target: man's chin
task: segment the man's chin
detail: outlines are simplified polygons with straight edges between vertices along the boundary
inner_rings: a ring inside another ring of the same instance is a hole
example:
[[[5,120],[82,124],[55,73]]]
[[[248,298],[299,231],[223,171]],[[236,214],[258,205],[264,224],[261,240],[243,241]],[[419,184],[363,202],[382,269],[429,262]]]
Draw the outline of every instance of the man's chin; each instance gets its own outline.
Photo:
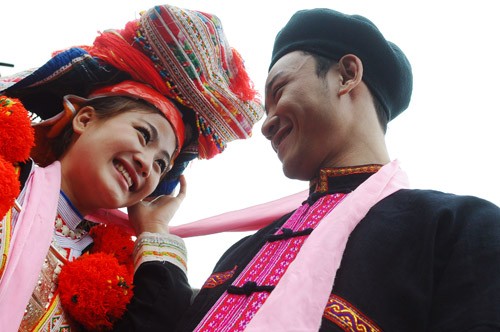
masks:
[[[288,166],[288,164],[284,162],[283,165],[282,169],[284,174],[287,178],[295,180],[308,181],[310,180],[312,175],[307,172],[299,167],[292,167]]]

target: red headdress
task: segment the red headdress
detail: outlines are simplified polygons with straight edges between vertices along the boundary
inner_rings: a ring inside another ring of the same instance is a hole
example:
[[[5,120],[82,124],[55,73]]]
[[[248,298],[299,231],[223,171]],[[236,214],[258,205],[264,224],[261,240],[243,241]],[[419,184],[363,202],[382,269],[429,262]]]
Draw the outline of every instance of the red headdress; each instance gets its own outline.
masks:
[[[63,129],[71,120],[77,111],[69,101],[80,103],[97,98],[113,96],[124,96],[138,100],[142,100],[156,108],[163,113],[171,125],[176,136],[177,146],[173,157],[177,156],[184,143],[185,135],[185,128],[180,111],[174,104],[174,103],[147,85],[133,81],[124,81],[117,84],[102,87],[95,90],[89,94],[87,98],[83,98],[78,96],[66,95],[64,98],[64,110],[55,116],[40,123],[34,125],[36,140],[36,146],[32,149],[31,154],[34,160],[43,165],[51,163],[55,159],[53,148],[52,139],[56,139]]]
[[[231,48],[224,34],[220,20],[216,16],[198,11],[183,9],[168,5],[162,5],[153,8],[142,14],[140,20],[129,22],[122,31],[106,31],[94,41],[94,45],[88,49],[90,54],[129,74],[135,80],[149,84],[159,92],[187,107],[196,113],[195,126],[199,134],[196,148],[199,157],[208,159],[223,151],[228,141],[250,137],[253,125],[263,116],[263,109],[252,83],[245,69],[242,58],[235,49]]]

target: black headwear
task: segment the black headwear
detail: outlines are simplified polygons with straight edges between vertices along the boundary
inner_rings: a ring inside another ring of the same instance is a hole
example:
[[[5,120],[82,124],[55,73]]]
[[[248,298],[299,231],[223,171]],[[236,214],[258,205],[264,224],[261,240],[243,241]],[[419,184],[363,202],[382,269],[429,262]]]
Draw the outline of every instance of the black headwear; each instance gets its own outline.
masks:
[[[326,8],[302,10],[295,13],[276,37],[269,69],[283,56],[293,51],[301,50],[336,60],[347,54],[354,54],[362,60],[364,71],[363,80],[384,108],[387,114],[389,121],[393,119],[407,108],[411,98],[413,79],[411,65],[406,57],[399,47],[386,39],[372,22],[364,17],[357,15],[348,15]]]

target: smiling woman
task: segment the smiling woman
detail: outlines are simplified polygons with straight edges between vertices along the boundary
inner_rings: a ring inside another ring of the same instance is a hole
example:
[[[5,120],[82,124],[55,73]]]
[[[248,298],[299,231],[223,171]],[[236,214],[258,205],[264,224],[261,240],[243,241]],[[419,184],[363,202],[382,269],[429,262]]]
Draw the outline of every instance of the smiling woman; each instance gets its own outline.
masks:
[[[92,100],[79,106],[72,103],[77,112],[65,132],[72,133],[69,145],[59,158],[62,171],[62,179],[61,188],[80,213],[85,216],[99,208],[120,208],[134,205],[152,193],[180,150],[179,144],[183,142],[178,133],[185,130],[178,112],[171,102],[164,114],[150,105],[124,97],[108,96],[103,97],[93,94]],[[132,84],[136,93],[141,91],[137,84]],[[171,123],[176,123],[181,130],[175,130]],[[168,119],[166,114],[175,114],[174,118]],[[119,108],[106,108],[110,103]],[[161,100],[162,95],[156,94],[156,99]],[[163,104],[168,105],[164,97]],[[142,98],[139,94],[134,98]]]
[[[230,141],[250,137],[253,125],[263,114],[262,106],[244,67],[242,57],[227,42],[220,21],[214,15],[167,5],[155,6],[121,30],[109,31],[98,36],[90,46],[73,47],[57,53],[41,67],[0,79],[1,150],[0,170],[6,169],[0,180],[11,188],[1,204],[0,249],[4,258],[0,263],[0,324],[5,331],[53,331],[77,329],[82,325],[86,330],[153,331],[168,326],[173,327],[190,300],[192,292],[186,277],[186,249],[182,239],[169,233],[168,224],[186,195],[186,183],[181,173],[193,158],[209,159],[222,152]],[[166,297],[157,295],[166,282],[175,287],[175,306],[163,305]],[[128,208],[128,220],[115,221],[112,217],[119,208]],[[26,154],[20,154],[15,141],[26,142]],[[35,147],[30,151],[32,139],[34,130]],[[30,128],[29,117],[37,119]],[[178,194],[171,194],[179,182]],[[152,327],[151,314],[157,318]],[[28,129],[20,134],[18,128]],[[15,123],[19,118],[24,126]]]
[[[105,319],[115,320],[121,316],[133,293],[126,290],[132,282],[132,276],[117,264],[115,269],[112,261],[107,263],[111,273],[120,277],[116,284],[110,284],[110,292],[98,293],[99,297],[107,298],[112,294],[119,294],[122,299],[113,303],[109,310],[96,314],[97,322],[80,321],[79,311],[72,310],[71,304],[87,290],[70,290],[70,303],[65,300],[68,296],[66,287],[55,288],[50,284],[58,280],[53,277],[47,279],[43,276],[62,273],[65,277],[71,269],[74,259],[84,253],[92,242],[92,230],[80,228],[83,217],[100,209],[113,209],[137,205],[135,217],[130,219],[139,236],[145,232],[157,233],[163,231],[153,221],[160,220],[167,223],[184,197],[184,187],[173,200],[173,204],[156,210],[148,210],[138,203],[153,192],[167,171],[167,167],[177,156],[184,141],[184,125],[179,111],[171,101],[144,84],[130,81],[125,81],[93,92],[86,98],[70,95],[63,97],[65,110],[51,119],[34,125],[36,150],[32,156],[34,161],[47,166],[43,169],[30,161],[14,164],[22,175],[21,183],[24,188],[18,198],[20,210],[8,214],[1,226],[31,229],[29,233],[16,237],[13,243],[30,251],[30,256],[26,256],[22,265],[37,266],[37,262],[46,255],[46,250],[35,250],[20,244],[38,242],[46,244],[54,243],[47,249],[56,251],[45,258],[51,263],[41,268],[41,285],[57,290],[49,294],[40,290],[33,291],[31,280],[39,274],[32,269],[22,268],[18,271],[10,258],[2,264],[3,277],[1,287],[8,287],[9,276],[28,281],[19,289],[17,305],[9,307],[21,320],[21,330],[36,330],[45,324],[47,315],[51,316],[62,306],[67,314],[58,317],[56,326],[68,324],[71,316],[89,329],[101,329],[112,326]],[[20,100],[2,96],[1,115],[6,116],[12,113],[10,105],[22,105]],[[8,252],[13,233],[4,231],[2,242],[4,252]],[[93,274],[86,275],[84,267],[78,271],[94,282],[101,280]],[[9,303],[7,294],[3,291],[0,306]],[[28,314],[23,316],[12,310],[20,309],[21,314],[27,306]],[[43,198],[42,213],[35,200]],[[31,217],[32,213],[42,215],[42,222],[38,222],[39,217]],[[93,259],[91,265],[107,262]],[[118,309],[120,314],[115,316],[109,312]],[[36,192],[44,187],[43,197]],[[86,254],[77,263],[85,262]],[[31,227],[40,227],[35,233]],[[14,250],[15,255],[24,255]],[[151,99],[157,107],[150,104]]]

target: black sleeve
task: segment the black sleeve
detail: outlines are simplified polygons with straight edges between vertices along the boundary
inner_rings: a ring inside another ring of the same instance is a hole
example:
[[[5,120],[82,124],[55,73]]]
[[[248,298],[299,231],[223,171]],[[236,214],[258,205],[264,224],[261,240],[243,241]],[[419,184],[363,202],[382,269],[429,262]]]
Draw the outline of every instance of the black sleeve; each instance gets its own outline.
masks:
[[[436,270],[433,304],[430,311],[432,325],[429,331],[500,331],[500,209],[491,203],[477,198],[468,197],[462,199],[456,208],[444,210],[440,217],[441,231],[437,233],[435,265],[441,267]]]
[[[122,319],[115,324],[113,331],[145,331],[149,332],[160,331],[165,332],[174,330],[182,314],[188,308],[192,294],[192,290],[188,283],[187,277],[182,270],[170,263],[154,262],[145,262],[137,270],[134,276],[134,295]]]

